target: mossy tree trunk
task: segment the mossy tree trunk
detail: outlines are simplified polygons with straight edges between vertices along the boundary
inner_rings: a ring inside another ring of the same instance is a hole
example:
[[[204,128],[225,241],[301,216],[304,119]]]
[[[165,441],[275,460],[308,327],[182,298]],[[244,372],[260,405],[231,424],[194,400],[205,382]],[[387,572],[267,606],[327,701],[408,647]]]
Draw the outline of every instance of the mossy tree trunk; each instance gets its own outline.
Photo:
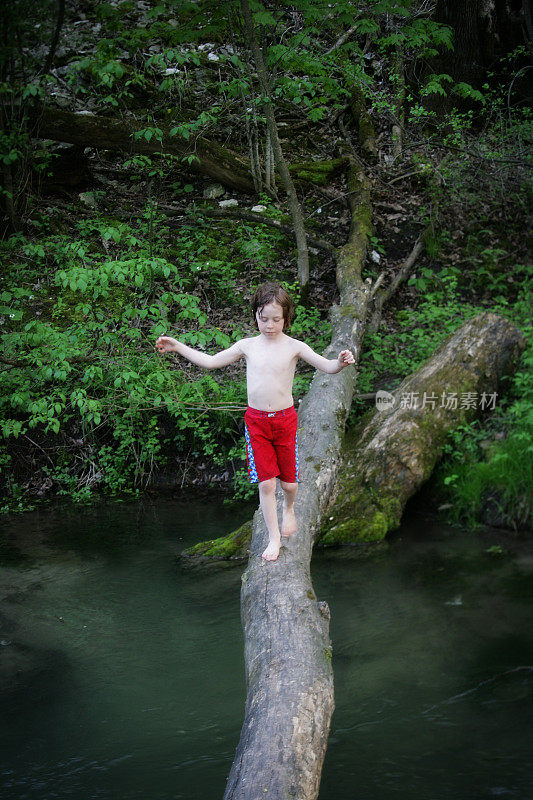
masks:
[[[392,395],[393,403],[390,407],[373,410],[346,438],[336,486],[319,537],[322,545],[378,540],[399,526],[406,502],[430,476],[440,456],[449,431],[474,417],[482,407],[489,408],[498,398],[490,397],[500,389],[502,376],[510,374],[517,365],[524,342],[521,332],[506,319],[485,311],[467,322],[445,340],[432,356],[415,372],[404,380]]]
[[[298,531],[281,550],[277,561],[267,563],[260,557],[269,536],[259,509],[254,516],[248,566],[242,577],[241,612],[244,633],[247,694],[244,724],[225,793],[226,800],[253,800],[266,797],[273,800],[290,797],[312,799],[317,797],[322,766],[334,704],[328,607],[316,599],[310,580],[310,561],[314,537],[324,508],[334,486],[341,443],[355,385],[355,369],[347,368],[335,375],[316,374],[298,413],[301,482],[296,502]],[[364,331],[371,282],[362,282],[361,273],[370,227],[370,202],[367,182],[352,163],[350,182],[359,190],[358,200],[354,200],[352,228],[349,241],[339,254],[337,277],[341,301],[332,310],[333,336],[324,356],[336,357],[341,349],[358,347]],[[242,548],[247,531],[240,530]]]
[[[358,141],[360,150],[363,157],[370,163],[374,163],[377,159],[377,149],[376,136],[373,124],[366,108],[364,95],[360,87],[353,87],[351,92],[350,101],[350,107],[353,119],[358,129]]]

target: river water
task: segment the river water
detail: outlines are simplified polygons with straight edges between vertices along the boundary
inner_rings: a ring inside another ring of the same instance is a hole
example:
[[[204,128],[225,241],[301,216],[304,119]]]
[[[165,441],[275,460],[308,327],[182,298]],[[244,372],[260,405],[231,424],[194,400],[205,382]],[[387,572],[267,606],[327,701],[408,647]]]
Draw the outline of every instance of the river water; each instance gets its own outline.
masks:
[[[190,500],[162,500],[35,512],[7,521],[0,551],[0,780],[2,800],[101,799],[110,800],[220,800],[242,726],[245,692],[239,597],[242,566],[186,570],[174,556],[187,545],[228,532],[250,516],[253,506],[229,509],[216,498]],[[530,732],[533,659],[531,608],[533,561],[531,542],[491,531],[478,535],[426,521],[427,517],[412,512],[400,530],[379,546],[316,550],[311,567],[316,596],[330,603],[336,702],[319,800],[466,800],[533,797]]]

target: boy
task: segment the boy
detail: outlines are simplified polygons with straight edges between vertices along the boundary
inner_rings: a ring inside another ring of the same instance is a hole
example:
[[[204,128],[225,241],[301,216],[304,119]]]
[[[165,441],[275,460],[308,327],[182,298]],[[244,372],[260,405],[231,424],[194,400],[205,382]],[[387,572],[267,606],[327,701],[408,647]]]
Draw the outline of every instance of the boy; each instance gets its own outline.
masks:
[[[350,350],[343,350],[337,359],[329,360],[314,352],[308,345],[285,334],[284,329],[290,327],[294,313],[294,304],[286,290],[277,283],[268,282],[259,287],[252,298],[252,312],[259,335],[243,339],[213,356],[198,351],[170,337],[160,335],[155,346],[161,352],[177,352],[198,366],[211,369],[225,366],[242,358],[246,358],[248,407],[245,414],[245,432],[250,482],[258,482],[261,508],[269,534],[269,543],[261,556],[267,561],[277,560],[281,545],[281,536],[287,537],[296,532],[297,526],[294,510],[294,503],[298,487],[297,416],[293,405],[292,390],[295,369],[298,358],[327,373],[333,374],[354,363],[354,358]],[[275,491],[278,476],[284,495],[283,515],[281,532],[278,525]]]

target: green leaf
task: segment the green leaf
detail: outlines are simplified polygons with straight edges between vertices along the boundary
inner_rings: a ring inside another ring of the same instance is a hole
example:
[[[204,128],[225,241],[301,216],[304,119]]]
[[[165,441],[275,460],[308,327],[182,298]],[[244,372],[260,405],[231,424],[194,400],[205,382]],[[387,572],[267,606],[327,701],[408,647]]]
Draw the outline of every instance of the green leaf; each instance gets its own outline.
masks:
[[[9,307],[4,306],[0,306],[0,315],[5,315],[10,317],[11,319],[18,320],[22,319],[23,314],[20,310]]]
[[[274,26],[276,25],[276,21],[271,12],[265,11],[260,11],[253,14],[254,21],[256,25]]]
[[[326,109],[322,107],[318,108],[314,108],[309,110],[308,115],[309,119],[314,122],[319,120],[323,118],[326,112]]]

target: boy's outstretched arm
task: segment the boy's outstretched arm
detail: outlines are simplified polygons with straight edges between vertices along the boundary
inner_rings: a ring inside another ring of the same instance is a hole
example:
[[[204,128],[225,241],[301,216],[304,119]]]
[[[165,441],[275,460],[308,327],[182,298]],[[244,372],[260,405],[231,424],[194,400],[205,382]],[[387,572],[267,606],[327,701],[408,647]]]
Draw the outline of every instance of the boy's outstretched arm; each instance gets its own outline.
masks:
[[[332,374],[338,373],[347,366],[355,363],[354,357],[350,350],[342,350],[337,359],[327,359],[315,352],[306,343],[300,343],[300,349],[298,355],[304,360],[315,368],[327,373]]]
[[[191,361],[193,363],[206,369],[214,369],[228,365],[236,361],[244,355],[239,346],[239,342],[234,343],[232,346],[214,355],[210,355],[194,349],[171,337],[165,336],[161,336],[157,339],[155,347],[160,352],[175,352]]]

